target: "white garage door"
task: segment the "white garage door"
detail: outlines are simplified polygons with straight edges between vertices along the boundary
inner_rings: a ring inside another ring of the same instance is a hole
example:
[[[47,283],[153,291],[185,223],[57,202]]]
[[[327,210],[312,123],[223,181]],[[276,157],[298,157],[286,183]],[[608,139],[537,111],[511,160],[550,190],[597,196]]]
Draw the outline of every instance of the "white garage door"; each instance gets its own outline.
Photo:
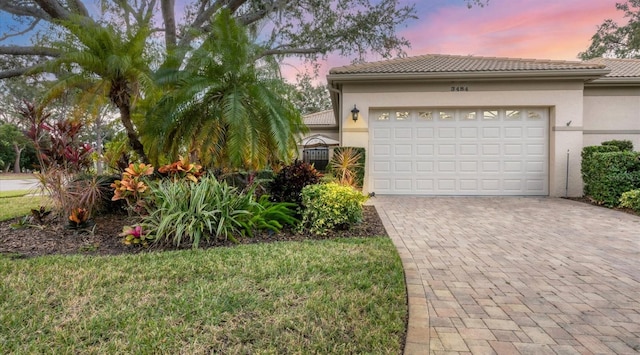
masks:
[[[548,109],[538,108],[435,109],[404,109],[372,110],[369,115],[370,129],[369,190],[379,194],[456,195],[548,195]]]

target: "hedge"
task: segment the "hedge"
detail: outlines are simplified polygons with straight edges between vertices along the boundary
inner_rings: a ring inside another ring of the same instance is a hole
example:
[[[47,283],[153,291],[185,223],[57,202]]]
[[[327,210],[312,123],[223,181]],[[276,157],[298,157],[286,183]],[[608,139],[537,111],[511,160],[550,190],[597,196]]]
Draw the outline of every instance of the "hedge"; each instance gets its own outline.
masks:
[[[581,170],[582,177],[583,181],[583,194],[586,196],[592,196],[591,185],[595,178],[596,174],[595,168],[592,157],[594,153],[598,153],[615,152],[620,151],[618,147],[614,145],[606,145],[602,146],[588,146],[583,148],[581,156],[582,157]]]
[[[607,152],[592,152],[585,155],[583,150],[583,164],[583,176],[585,184],[585,194],[598,203],[610,206],[618,206],[620,197],[623,193],[640,187],[640,152],[621,151]]]
[[[615,146],[621,151],[633,151],[633,145],[632,141],[628,140],[608,140],[610,141],[605,141],[600,144],[603,146]]]

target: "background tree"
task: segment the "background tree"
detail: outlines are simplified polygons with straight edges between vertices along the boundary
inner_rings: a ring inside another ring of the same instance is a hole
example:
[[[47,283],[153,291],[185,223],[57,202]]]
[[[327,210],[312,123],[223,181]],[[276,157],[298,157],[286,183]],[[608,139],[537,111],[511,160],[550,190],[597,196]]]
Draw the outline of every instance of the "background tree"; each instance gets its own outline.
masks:
[[[306,114],[318,112],[331,109],[332,107],[329,91],[325,85],[314,85],[312,77],[307,73],[301,75],[297,75],[297,80],[294,88],[295,92],[293,102],[303,115]]]
[[[593,35],[589,48],[584,52],[579,53],[579,57],[583,60],[600,57],[631,58],[640,58],[640,0],[628,0],[624,3],[617,3],[616,8],[620,11],[624,11],[624,17],[629,20],[626,25],[621,25],[610,19],[605,20],[598,28],[597,32]]]
[[[135,106],[140,98],[148,99],[156,95],[143,89],[148,83],[149,68],[181,68],[186,58],[204,42],[217,39],[210,37],[213,16],[225,8],[241,26],[249,30],[252,39],[262,50],[253,57],[254,64],[262,60],[280,61],[286,57],[295,56],[313,62],[331,53],[354,57],[356,61],[363,60],[368,53],[376,53],[385,58],[402,55],[409,42],[396,34],[396,28],[415,16],[414,5],[404,5],[402,0],[331,0],[327,1],[307,0],[187,0],[178,3],[173,0],[99,1],[99,9],[88,9],[83,0],[1,0],[0,15],[10,15],[13,21],[0,24],[0,29],[6,33],[0,38],[0,79],[39,73],[52,73],[60,76],[58,88],[77,89],[81,92],[105,95],[117,107],[131,147],[144,161],[146,153],[140,139],[134,117],[144,117],[135,112]],[[30,38],[30,45],[15,44],[16,38]],[[484,4],[484,0],[458,0],[469,4]],[[185,14],[177,21],[176,12]],[[158,2],[161,16],[156,16]],[[62,47],[59,38],[67,39]]]
[[[146,136],[152,138],[147,144],[154,159],[158,159],[164,154],[169,154],[169,160],[174,160],[180,155],[196,155],[202,163],[211,163],[216,166],[252,170],[264,168],[271,160],[291,158],[296,148],[295,137],[305,130],[300,114],[292,103],[286,99],[287,88],[279,77],[275,76],[277,63],[262,59],[255,65],[257,57],[261,56],[263,48],[252,43],[245,29],[232,19],[229,11],[221,11],[215,18],[209,34],[200,47],[191,53],[183,70],[167,69],[160,72],[160,82],[166,94],[153,110],[144,127]]]
[[[20,173],[24,165],[21,162],[21,157],[23,156],[23,152],[27,149],[30,143],[21,130],[16,126],[12,124],[0,124],[0,160],[4,162],[2,169],[3,171],[7,171],[12,164],[14,173]]]

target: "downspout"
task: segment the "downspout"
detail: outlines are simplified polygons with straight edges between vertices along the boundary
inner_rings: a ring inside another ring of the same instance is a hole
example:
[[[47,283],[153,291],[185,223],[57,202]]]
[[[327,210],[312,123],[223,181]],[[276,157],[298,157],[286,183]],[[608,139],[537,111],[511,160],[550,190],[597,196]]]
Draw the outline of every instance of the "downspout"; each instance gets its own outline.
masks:
[[[338,122],[337,122],[339,130],[339,143],[341,147],[343,144],[343,138],[342,140],[343,134],[343,119],[342,115],[343,113],[342,90],[339,90],[331,86],[328,86],[328,90],[336,95],[337,99],[337,107],[338,113],[337,118]],[[335,112],[335,106],[334,108],[334,114]]]

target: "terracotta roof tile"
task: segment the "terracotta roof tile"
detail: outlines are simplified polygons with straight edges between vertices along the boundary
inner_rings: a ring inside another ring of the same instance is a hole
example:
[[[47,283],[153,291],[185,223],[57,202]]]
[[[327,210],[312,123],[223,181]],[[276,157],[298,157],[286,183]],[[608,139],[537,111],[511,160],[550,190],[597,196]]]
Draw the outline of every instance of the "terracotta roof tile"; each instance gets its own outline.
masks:
[[[640,59],[625,59],[603,58],[595,58],[584,62],[589,63],[604,65],[612,71],[604,77],[611,78],[627,78],[640,77]]]
[[[586,62],[530,59],[466,56],[442,55],[430,54],[419,56],[402,58],[377,62],[358,64],[334,68],[330,70],[330,74],[361,74],[374,73],[379,74],[426,73],[484,72],[529,71],[569,70],[576,69],[605,69],[603,64]]]
[[[304,115],[303,118],[304,123],[308,126],[321,125],[327,126],[328,125],[336,125],[334,114],[332,110],[328,110],[315,113]]]

